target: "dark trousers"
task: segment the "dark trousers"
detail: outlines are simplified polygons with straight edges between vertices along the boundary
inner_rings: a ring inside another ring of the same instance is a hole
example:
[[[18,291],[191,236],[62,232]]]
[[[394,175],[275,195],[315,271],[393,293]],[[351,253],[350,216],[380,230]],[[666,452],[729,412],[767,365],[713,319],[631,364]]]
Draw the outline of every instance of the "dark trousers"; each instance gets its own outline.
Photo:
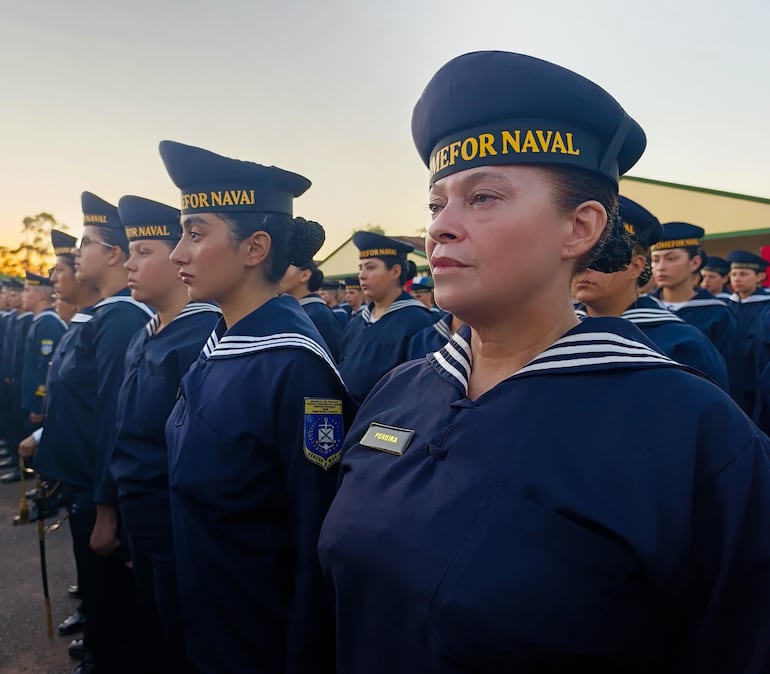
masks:
[[[166,499],[158,499],[153,495],[122,497],[120,501],[123,526],[130,541],[131,558],[144,622],[149,628],[153,660],[163,665],[163,671],[173,674],[188,674],[194,671],[185,658],[184,635],[178,599],[176,571],[169,510]]]
[[[133,574],[118,554],[107,557],[99,557],[90,549],[90,538],[96,518],[96,507],[92,500],[90,491],[85,491],[68,488],[70,507],[70,527],[73,539],[73,546],[78,572],[78,580],[87,627],[86,638],[96,674],[119,674],[139,672],[161,672],[145,651],[147,641],[138,605]]]

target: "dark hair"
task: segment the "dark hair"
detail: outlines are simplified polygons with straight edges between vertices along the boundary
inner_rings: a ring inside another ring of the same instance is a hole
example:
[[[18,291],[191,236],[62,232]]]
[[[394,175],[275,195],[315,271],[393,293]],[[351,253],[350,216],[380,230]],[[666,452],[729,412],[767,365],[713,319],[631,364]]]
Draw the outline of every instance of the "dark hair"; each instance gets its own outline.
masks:
[[[129,255],[129,248],[127,239],[124,231],[109,227],[105,227],[97,226],[106,244],[110,246],[118,246],[127,258]]]
[[[229,226],[233,239],[239,243],[258,231],[264,231],[271,236],[271,249],[266,274],[267,280],[272,283],[278,283],[285,273],[290,264],[301,267],[309,262],[325,241],[325,233],[323,227],[316,222],[299,217],[295,218],[285,214],[244,212],[232,214],[218,214]]]
[[[303,265],[298,266],[299,269],[303,270],[309,270],[311,274],[307,283],[308,289],[309,291],[314,292],[320,288],[324,280],[324,273],[319,269],[314,261],[311,260]]]
[[[603,233],[593,248],[577,260],[574,273],[578,273],[588,268],[605,273],[613,273],[624,269],[630,262],[633,243],[625,230],[617,208],[617,188],[608,178],[595,172],[574,167],[548,166],[544,168],[552,179],[555,204],[562,212],[570,212],[586,201],[594,200],[599,202],[607,213],[607,224]]]
[[[417,271],[416,264],[412,261],[404,258],[387,256],[381,258],[388,270],[392,269],[395,264],[400,264],[401,272],[399,278],[400,285],[404,285],[406,283],[416,275]]]
[[[704,269],[707,264],[708,256],[705,250],[701,249],[696,249],[694,247],[695,253],[690,255],[690,259],[693,259],[695,255],[699,255],[701,259],[701,262],[699,266],[693,273],[700,273]]]
[[[74,273],[75,269],[75,261],[73,254],[60,254],[55,257],[65,263],[71,268]]]
[[[637,280],[637,286],[641,288],[649,282],[652,278],[652,272],[651,259],[649,253],[649,248],[643,245],[638,241],[634,241],[633,244],[632,255],[635,256],[640,255],[645,257],[645,265]]]

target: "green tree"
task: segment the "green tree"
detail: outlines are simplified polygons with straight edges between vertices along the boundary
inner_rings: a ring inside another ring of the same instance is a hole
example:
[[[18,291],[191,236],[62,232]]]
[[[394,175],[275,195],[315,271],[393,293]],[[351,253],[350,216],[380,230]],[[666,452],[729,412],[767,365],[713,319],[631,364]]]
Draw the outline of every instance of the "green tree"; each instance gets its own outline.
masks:
[[[355,233],[357,231],[367,231],[377,233],[386,236],[385,231],[383,227],[379,225],[375,225],[368,223],[359,229],[353,229],[351,233]]]
[[[36,215],[25,217],[22,222],[22,237],[18,247],[14,249],[0,248],[0,273],[9,276],[23,276],[24,271],[45,275],[53,264],[55,259],[50,242],[50,233],[52,228],[57,228],[65,231],[69,228],[65,225],[59,224],[53,214],[42,212]]]

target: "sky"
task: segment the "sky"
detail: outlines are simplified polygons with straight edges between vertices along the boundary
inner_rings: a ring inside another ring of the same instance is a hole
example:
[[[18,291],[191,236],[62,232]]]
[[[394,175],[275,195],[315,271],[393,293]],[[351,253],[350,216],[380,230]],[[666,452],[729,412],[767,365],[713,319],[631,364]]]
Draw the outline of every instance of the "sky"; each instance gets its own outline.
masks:
[[[178,140],[229,156],[299,172],[314,184],[295,204],[295,214],[319,221],[328,232],[321,259],[366,224],[382,226],[388,234],[414,234],[427,223],[427,171],[414,150],[409,127],[413,106],[433,73],[453,56],[483,48],[522,52],[558,63],[599,83],[642,125],[648,136],[648,149],[629,175],[769,197],[770,119],[770,3],[765,0],[664,0],[505,0],[387,0],[301,0],[134,0],[130,3],[89,0],[19,2],[0,0],[0,246],[18,243],[23,218],[46,210],[77,235],[81,229],[80,193],[86,189],[115,204],[123,194],[135,194],[178,206],[179,193],[166,174],[157,149],[160,139]]]

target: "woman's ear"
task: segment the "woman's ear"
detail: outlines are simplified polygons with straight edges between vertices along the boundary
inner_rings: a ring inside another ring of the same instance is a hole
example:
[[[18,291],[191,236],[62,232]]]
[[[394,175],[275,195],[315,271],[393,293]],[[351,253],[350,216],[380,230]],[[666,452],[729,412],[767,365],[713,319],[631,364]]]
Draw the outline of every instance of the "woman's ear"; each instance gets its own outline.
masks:
[[[646,256],[641,254],[634,254],[627,268],[631,276],[634,280],[638,279],[644,271],[646,264]]]
[[[123,267],[129,256],[118,246],[114,245],[109,249],[107,257],[107,262],[110,267],[118,266]]]
[[[257,266],[265,261],[269,255],[272,244],[271,236],[266,231],[256,231],[240,243],[245,253],[245,265],[249,267]]]
[[[607,225],[607,212],[600,202],[592,200],[581,203],[568,217],[568,224],[570,228],[564,241],[562,255],[563,259],[576,259],[588,252],[596,245]]]

